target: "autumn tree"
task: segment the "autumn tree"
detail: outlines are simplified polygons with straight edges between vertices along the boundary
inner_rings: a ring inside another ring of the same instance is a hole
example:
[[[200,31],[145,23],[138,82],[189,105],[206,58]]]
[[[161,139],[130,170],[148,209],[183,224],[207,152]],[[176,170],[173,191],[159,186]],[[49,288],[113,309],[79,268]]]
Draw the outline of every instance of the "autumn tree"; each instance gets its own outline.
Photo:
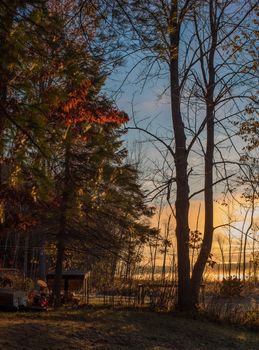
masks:
[[[63,156],[68,157],[71,139],[74,139],[75,129],[71,135],[70,129],[81,123],[106,122],[121,123],[127,120],[123,113],[119,113],[105,98],[97,97],[100,88],[107,72],[100,69],[103,59],[109,52],[102,53],[95,41],[101,42],[97,33],[102,17],[96,15],[96,8],[94,4],[88,6],[79,14],[76,1],[65,1],[61,3],[53,0],[44,2],[40,1],[21,1],[13,2],[12,7],[5,1],[1,3],[3,50],[2,68],[9,70],[5,75],[8,79],[2,89],[5,102],[1,101],[1,131],[1,164],[10,171],[4,173],[7,177],[6,185],[12,192],[14,183],[24,195],[30,198],[30,203],[38,202],[43,205],[34,217],[37,224],[34,230],[40,235],[52,228],[46,226],[46,216],[44,212],[55,198],[55,187],[63,165]],[[5,188],[1,188],[1,209],[5,230],[10,227],[10,221],[5,220],[8,209],[12,210],[7,201],[8,193]],[[76,143],[79,151],[81,129],[79,128]],[[22,224],[20,216],[18,221],[12,220],[17,229]],[[96,176],[95,172],[90,173],[87,167],[89,181]],[[100,134],[102,129],[100,126],[97,134],[101,143]],[[14,217],[12,213],[8,211],[8,217]],[[87,97],[87,106],[83,105]],[[101,164],[95,163],[97,169]],[[91,92],[87,89],[91,84]],[[110,142],[116,141],[110,137]],[[63,186],[62,180],[58,185]]]

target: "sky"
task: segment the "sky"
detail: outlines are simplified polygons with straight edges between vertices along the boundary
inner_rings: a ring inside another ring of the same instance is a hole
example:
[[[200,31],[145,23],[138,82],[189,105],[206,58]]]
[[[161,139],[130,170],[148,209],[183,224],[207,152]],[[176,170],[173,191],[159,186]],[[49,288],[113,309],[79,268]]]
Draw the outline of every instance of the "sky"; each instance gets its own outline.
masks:
[[[145,80],[143,74],[146,67],[141,63],[132,72],[132,68],[141,57],[132,55],[123,67],[119,67],[107,80],[106,87],[108,95],[114,98],[119,108],[127,112],[130,118],[129,126],[134,126],[134,122],[143,128],[161,137],[168,142],[172,137],[172,128],[169,96],[168,98],[169,75],[164,75],[158,78],[153,76],[150,80]],[[130,149],[136,143],[142,146],[143,160],[141,168],[146,189],[152,190],[153,186],[152,178],[156,173],[155,180],[159,185],[170,178],[172,174],[170,170],[162,171],[165,147],[157,142],[150,142],[151,137],[144,132],[129,130],[125,140]],[[224,189],[224,183],[214,187],[215,200],[214,207],[214,226],[222,225],[228,221],[228,217],[223,211],[232,206],[231,210],[235,220],[236,229],[231,229],[231,236],[239,238],[241,229],[246,230],[249,222],[249,214],[245,223],[245,212],[241,210],[238,204],[233,205],[228,203],[229,207],[224,207],[220,203],[224,202],[222,193]],[[228,133],[232,133],[233,124],[224,120],[225,131],[221,131],[217,128],[215,139],[222,151],[226,160],[239,162],[239,155],[237,151],[241,151],[244,145],[239,137],[234,137],[231,142],[225,139]],[[189,166],[195,168],[191,177],[191,193],[203,189],[204,162],[199,155],[201,148],[198,144],[190,155]],[[199,230],[203,230],[204,217],[203,192],[191,200],[190,219],[190,229],[195,230],[198,210],[201,204],[201,210],[199,220]],[[222,119],[235,111],[243,108],[241,100],[236,107],[232,101],[217,111],[217,118]],[[191,106],[190,115],[190,124],[194,125],[193,116],[197,115],[197,125],[204,119],[204,112],[202,108],[195,110],[195,106]],[[224,75],[228,69],[232,69],[232,60],[224,63],[219,74]],[[172,166],[172,172],[174,172],[173,157],[168,157],[168,167]],[[191,32],[188,27],[183,40],[189,41]],[[236,175],[237,169],[230,165],[227,172]],[[203,133],[200,139],[204,147],[206,143],[206,137]],[[255,221],[259,222],[259,207],[255,213]],[[217,53],[216,63],[222,63],[222,57]],[[215,159],[220,161],[220,151],[215,151]],[[165,221],[168,216],[168,206],[163,213]],[[227,234],[228,230],[221,228],[217,233]],[[238,198],[241,194],[238,187],[235,192]],[[193,50],[197,44],[194,40],[191,44]],[[181,115],[188,114],[184,106]],[[231,87],[231,93],[240,92]],[[195,67],[196,73],[199,74],[200,67]],[[154,227],[158,218],[154,217],[153,221]],[[219,168],[224,176],[224,168]],[[244,88],[241,83],[239,90]],[[180,54],[181,59],[186,56],[181,56],[181,47]],[[223,53],[229,54],[225,50]],[[172,203],[174,198],[172,193]],[[232,6],[229,11],[233,10]]]
[[[128,113],[130,119],[129,126],[134,126],[134,121],[143,128],[146,128],[153,133],[169,140],[172,135],[171,129],[172,129],[170,109],[170,101],[167,93],[161,95],[163,91],[167,88],[169,84],[167,78],[151,81],[147,81],[144,87],[138,82],[141,67],[131,73],[126,81],[122,85],[122,82],[127,74],[131,69],[134,62],[130,60],[124,67],[114,72],[108,80],[106,84],[105,89],[110,96],[115,99],[116,103],[120,109]],[[130,150],[136,142],[139,145],[143,154],[142,170],[144,174],[145,182],[145,187],[149,189],[154,187],[150,180],[150,173],[162,165],[161,155],[157,149],[158,144],[156,141],[154,146],[150,141],[151,137],[140,131],[129,130],[125,138],[125,142]],[[231,208],[233,224],[237,229],[230,230],[234,244],[238,250],[240,235],[240,230],[246,230],[250,222],[250,217],[248,216],[244,224],[245,211],[240,210],[240,206],[231,204],[228,208]],[[204,207],[202,193],[191,201],[190,214],[190,229],[195,231],[199,207],[201,207],[199,218],[198,230],[203,231],[204,217]],[[221,226],[229,221],[226,207],[222,206],[222,186],[218,186],[215,190],[215,199],[217,199],[214,204],[214,226]],[[226,237],[230,231],[225,227],[221,227],[215,231],[213,249],[216,258],[220,259],[219,247],[217,241],[217,237],[222,235]],[[201,188],[201,177],[198,177],[192,181],[192,192]],[[170,213],[170,208],[166,205],[162,215],[162,223],[166,222]],[[259,224],[259,208],[256,209],[255,221]],[[152,220],[151,224],[157,227],[157,215]],[[219,133],[216,136],[217,141],[225,137]],[[235,156],[229,151],[227,157],[231,160]],[[194,153],[190,162],[196,162],[196,157]],[[252,240],[248,238],[248,245],[252,246]],[[242,148],[240,141],[236,146]],[[175,227],[174,220],[171,225]],[[169,159],[173,164],[173,158]],[[204,171],[202,167],[201,173]]]

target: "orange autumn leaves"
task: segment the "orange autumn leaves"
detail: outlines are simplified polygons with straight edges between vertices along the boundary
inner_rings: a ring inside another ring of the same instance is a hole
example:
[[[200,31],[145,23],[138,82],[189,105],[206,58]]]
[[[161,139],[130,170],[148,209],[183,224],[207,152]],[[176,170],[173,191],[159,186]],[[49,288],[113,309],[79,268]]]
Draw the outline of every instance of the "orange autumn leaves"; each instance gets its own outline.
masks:
[[[99,124],[112,123],[119,125],[127,122],[128,118],[127,114],[108,104],[102,103],[98,100],[91,102],[90,101],[89,95],[91,84],[90,80],[86,80],[83,84],[81,84],[80,88],[76,89],[69,93],[67,100],[62,104],[59,110],[59,114],[68,126],[72,125],[72,126],[84,121],[91,122]]]

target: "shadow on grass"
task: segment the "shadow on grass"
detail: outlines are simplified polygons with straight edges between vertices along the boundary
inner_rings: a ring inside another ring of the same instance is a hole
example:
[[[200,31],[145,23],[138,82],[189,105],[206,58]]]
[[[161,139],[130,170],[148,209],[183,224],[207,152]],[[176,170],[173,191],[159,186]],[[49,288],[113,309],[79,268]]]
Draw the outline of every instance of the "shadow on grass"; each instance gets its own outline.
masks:
[[[176,315],[143,311],[133,311],[122,309],[110,309],[99,307],[95,308],[84,308],[77,310],[55,310],[43,313],[11,314],[7,315],[7,323],[0,319],[0,349],[9,350],[25,350],[29,349],[36,350],[79,350],[83,349],[114,350],[124,349],[145,350],[186,350],[201,350],[214,349],[229,350],[233,349],[246,350],[258,349],[258,337],[252,333],[235,329],[231,327],[224,327],[206,322],[190,319]]]

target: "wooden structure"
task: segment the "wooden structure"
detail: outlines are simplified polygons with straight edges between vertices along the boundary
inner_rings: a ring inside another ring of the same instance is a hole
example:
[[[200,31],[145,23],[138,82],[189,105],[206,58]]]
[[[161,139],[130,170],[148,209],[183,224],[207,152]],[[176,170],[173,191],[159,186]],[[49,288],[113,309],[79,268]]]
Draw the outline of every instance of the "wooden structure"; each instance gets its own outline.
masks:
[[[69,271],[63,271],[62,276],[62,291],[64,294],[64,298],[67,302],[69,298],[69,294],[74,293],[76,293],[80,298],[80,303],[84,304],[89,302],[89,283],[90,271],[84,271],[73,270]],[[49,272],[46,276],[48,287],[51,291],[53,286],[55,273],[53,272]]]

